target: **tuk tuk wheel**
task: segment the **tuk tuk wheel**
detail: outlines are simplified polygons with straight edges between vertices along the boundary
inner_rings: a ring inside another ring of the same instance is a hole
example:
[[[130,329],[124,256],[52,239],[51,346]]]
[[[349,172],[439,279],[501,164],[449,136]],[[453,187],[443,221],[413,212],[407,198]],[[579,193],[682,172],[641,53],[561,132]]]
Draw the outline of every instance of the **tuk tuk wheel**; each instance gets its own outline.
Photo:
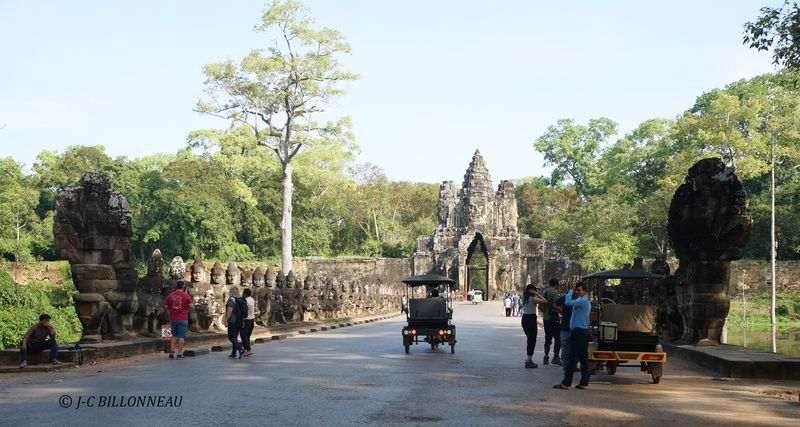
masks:
[[[650,363],[650,371],[653,383],[655,384],[659,384],[663,374],[663,364],[661,363]]]
[[[608,362],[606,365],[606,370],[608,375],[613,375],[616,373],[618,364],[613,362]]]
[[[406,342],[405,344],[404,342],[405,353],[408,354],[409,354],[410,350],[410,344]]]
[[[450,344],[451,350],[451,354],[454,354],[455,352],[455,344]]]

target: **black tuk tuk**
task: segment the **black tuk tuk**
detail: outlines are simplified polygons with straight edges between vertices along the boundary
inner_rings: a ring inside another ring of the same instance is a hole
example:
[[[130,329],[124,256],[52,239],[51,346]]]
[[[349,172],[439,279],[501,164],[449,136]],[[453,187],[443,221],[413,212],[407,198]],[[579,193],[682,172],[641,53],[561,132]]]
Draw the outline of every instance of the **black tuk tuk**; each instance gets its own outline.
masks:
[[[432,351],[437,349],[439,345],[450,344],[451,353],[455,353],[456,335],[455,325],[451,324],[453,310],[452,307],[451,288],[457,283],[453,280],[439,275],[419,275],[406,278],[401,281],[407,285],[406,294],[408,301],[408,309],[406,313],[407,324],[402,331],[404,350],[409,353],[411,344],[418,344],[420,337],[431,346]],[[413,290],[420,286],[425,286],[426,293],[424,298],[413,298]]]

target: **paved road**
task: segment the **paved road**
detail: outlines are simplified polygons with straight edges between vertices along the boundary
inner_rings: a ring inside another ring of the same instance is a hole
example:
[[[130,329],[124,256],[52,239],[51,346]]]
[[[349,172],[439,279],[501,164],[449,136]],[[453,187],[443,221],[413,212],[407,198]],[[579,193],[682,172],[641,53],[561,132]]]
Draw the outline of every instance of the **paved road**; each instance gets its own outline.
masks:
[[[559,366],[523,369],[524,341],[518,318],[503,317],[499,303],[485,303],[478,306],[456,303],[455,318],[460,339],[454,355],[446,348],[433,351],[422,345],[414,346],[410,355],[404,355],[400,336],[401,318],[256,345],[254,357],[231,361],[221,352],[173,362],[162,356],[148,356],[58,372],[0,375],[0,424],[17,426],[38,424],[83,425],[310,425],[486,425],[509,426],[548,425],[798,425],[800,406],[797,401],[799,382],[719,381],[670,361],[660,385],[649,384],[649,376],[636,370],[619,370],[616,376],[595,375],[589,390],[554,390],[550,387],[561,379]],[[179,408],[98,407],[101,396],[140,396],[145,395],[182,396]],[[63,409],[58,404],[62,394],[72,398],[71,408]],[[786,391],[794,391],[794,401],[774,396]],[[540,363],[542,331],[535,358]],[[93,396],[94,407],[86,407],[86,399]]]

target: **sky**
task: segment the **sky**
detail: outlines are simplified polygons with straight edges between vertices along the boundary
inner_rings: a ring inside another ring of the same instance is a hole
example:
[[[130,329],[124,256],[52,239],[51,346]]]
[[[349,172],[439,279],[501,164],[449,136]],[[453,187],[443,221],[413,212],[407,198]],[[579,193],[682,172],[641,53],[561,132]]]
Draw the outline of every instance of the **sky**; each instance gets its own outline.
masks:
[[[391,179],[423,182],[460,181],[476,148],[482,152],[494,181],[550,174],[541,155],[532,148],[533,141],[563,117],[586,123],[590,118],[607,117],[619,123],[620,136],[650,117],[673,118],[692,106],[697,95],[738,80],[774,71],[770,55],[742,46],[743,24],[756,18],[762,5],[779,6],[782,1],[570,1],[435,1],[305,0],[317,24],[342,31],[352,45],[352,54],[342,59],[348,69],[362,75],[360,80],[346,84],[347,93],[328,109],[331,116],[351,116],[360,152],[356,161],[377,164]],[[269,46],[271,38],[253,31],[264,7],[264,1],[54,1],[0,0],[0,127],[0,157],[10,156],[30,168],[41,150],[63,151],[70,145],[105,145],[109,155],[133,158],[160,153],[174,153],[185,146],[188,133],[196,129],[228,127],[225,121],[193,112],[192,107],[204,94],[202,65],[231,59],[238,62],[253,49]]]

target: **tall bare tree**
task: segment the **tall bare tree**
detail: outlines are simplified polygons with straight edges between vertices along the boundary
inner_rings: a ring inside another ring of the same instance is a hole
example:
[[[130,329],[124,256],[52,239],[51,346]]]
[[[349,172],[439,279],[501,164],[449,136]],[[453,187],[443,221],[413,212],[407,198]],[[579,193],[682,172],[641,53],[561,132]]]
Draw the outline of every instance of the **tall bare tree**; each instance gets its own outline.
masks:
[[[311,29],[314,21],[309,15],[309,11],[295,0],[275,1],[267,6],[255,31],[276,35],[267,49],[255,49],[238,64],[229,61],[204,66],[206,91],[210,99],[198,101],[195,111],[226,119],[233,125],[245,125],[251,128],[259,145],[267,146],[280,160],[283,171],[283,205],[281,226],[282,248],[282,271],[292,271],[292,199],[293,195],[292,160],[302,148],[321,139],[338,139],[350,142],[353,138],[349,116],[321,124],[315,120],[344,91],[340,86],[342,82],[358,79],[358,75],[345,70],[339,59],[340,55],[350,53],[351,47],[342,34],[331,28]]]

